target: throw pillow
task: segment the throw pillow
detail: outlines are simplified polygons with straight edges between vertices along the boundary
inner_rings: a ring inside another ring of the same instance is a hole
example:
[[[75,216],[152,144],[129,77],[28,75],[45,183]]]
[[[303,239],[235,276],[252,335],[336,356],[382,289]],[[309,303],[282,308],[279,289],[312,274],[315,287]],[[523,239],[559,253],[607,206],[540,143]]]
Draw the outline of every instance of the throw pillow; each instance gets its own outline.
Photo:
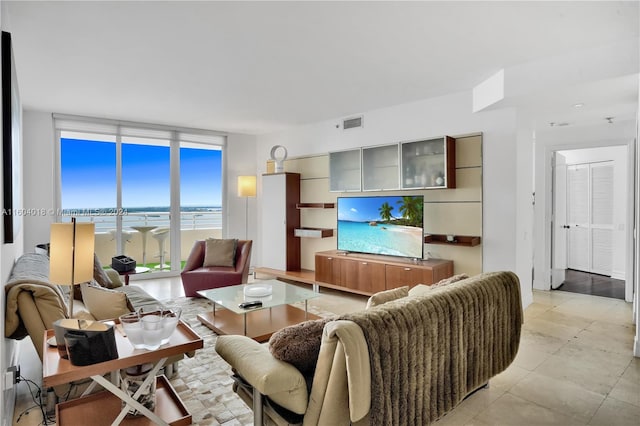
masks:
[[[96,254],[94,252],[94,262],[93,275],[96,282],[102,287],[109,288],[113,288],[113,284],[111,280],[106,273],[101,264]]]
[[[203,265],[205,267],[223,266],[230,267],[235,267],[235,258],[237,246],[237,239],[216,239],[210,238],[205,240],[205,253]]]
[[[274,358],[291,364],[299,370],[304,376],[313,375],[318,358],[321,342],[323,330],[326,323],[332,320],[332,318],[311,320],[295,325],[284,328],[273,334],[269,340],[269,349]]]
[[[456,282],[469,278],[467,274],[463,273],[462,274],[458,274],[448,278],[446,278],[431,286],[432,290],[434,288],[442,287]]]
[[[102,287],[109,288],[114,288],[116,287],[111,280],[102,267],[101,263],[98,258],[94,252],[93,278],[94,277],[92,282]],[[81,287],[77,285],[73,286],[74,296],[75,300],[83,301]]]
[[[116,318],[126,313],[134,311],[133,307],[129,301],[125,293],[104,288],[99,286],[88,284],[81,284],[82,295],[84,304],[87,309],[96,320],[104,320]]]
[[[405,286],[383,291],[376,293],[369,298],[365,310],[375,306],[383,304],[390,301],[402,298],[408,296],[409,292],[409,286]]]
[[[419,296],[424,295],[428,293],[432,290],[437,288],[446,286],[453,283],[469,278],[467,274],[463,273],[462,274],[458,274],[448,278],[446,278],[432,285],[419,284],[415,286],[409,290],[409,296]]]

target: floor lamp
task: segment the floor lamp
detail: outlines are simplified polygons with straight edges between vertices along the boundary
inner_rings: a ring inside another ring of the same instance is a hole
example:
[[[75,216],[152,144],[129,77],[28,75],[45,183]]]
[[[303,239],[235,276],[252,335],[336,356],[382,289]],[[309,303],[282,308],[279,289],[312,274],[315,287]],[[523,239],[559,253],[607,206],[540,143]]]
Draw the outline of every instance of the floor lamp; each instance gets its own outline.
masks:
[[[238,176],[238,197],[245,197],[245,239],[248,239],[248,197],[256,197],[256,186],[257,180],[256,176]]]
[[[95,231],[95,225],[91,223],[76,223],[76,219],[72,218],[72,223],[56,223],[51,225],[50,240],[50,268],[49,281],[54,284],[71,286],[69,308],[69,317],[73,316],[74,285],[93,280]]]

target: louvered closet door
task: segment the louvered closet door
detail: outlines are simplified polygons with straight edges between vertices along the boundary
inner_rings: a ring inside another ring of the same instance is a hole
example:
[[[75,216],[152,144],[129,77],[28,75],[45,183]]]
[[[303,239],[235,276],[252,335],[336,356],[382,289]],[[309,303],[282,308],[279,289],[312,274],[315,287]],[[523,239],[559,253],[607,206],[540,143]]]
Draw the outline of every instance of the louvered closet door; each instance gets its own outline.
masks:
[[[569,229],[568,236],[568,253],[567,264],[568,268],[578,270],[589,272],[590,268],[589,261],[590,257],[589,248],[589,165],[574,165],[568,167],[567,174],[567,213]]]
[[[606,275],[611,275],[612,265],[612,242],[613,220],[613,162],[606,162],[604,163],[596,163],[591,165],[591,267],[591,271],[595,273]]]
[[[612,262],[613,201],[613,162],[603,162],[570,166],[567,171],[567,212],[569,225],[568,246],[568,268],[577,270],[611,276]]]

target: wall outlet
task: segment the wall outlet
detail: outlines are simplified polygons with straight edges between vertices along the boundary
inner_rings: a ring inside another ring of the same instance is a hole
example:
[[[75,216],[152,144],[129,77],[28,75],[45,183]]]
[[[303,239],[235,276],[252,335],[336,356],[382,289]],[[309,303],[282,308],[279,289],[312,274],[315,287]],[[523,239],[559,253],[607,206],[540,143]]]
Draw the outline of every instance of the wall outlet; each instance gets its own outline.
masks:
[[[20,366],[13,366],[8,368],[5,373],[5,378],[4,389],[7,390],[12,388],[15,384],[19,383],[20,379]]]

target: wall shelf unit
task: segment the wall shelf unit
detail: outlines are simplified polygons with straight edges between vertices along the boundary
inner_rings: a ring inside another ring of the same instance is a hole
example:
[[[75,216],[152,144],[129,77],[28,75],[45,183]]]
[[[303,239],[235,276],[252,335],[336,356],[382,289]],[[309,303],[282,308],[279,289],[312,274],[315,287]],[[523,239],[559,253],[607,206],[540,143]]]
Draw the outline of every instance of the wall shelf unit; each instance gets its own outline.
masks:
[[[300,203],[296,204],[296,209],[303,209],[307,208],[314,209],[330,209],[335,208],[335,203]]]
[[[316,238],[323,238],[332,237],[334,233],[333,229],[325,228],[321,228],[304,227],[300,228],[296,228],[294,231],[294,235],[297,237]]]
[[[447,245],[459,246],[468,247],[472,247],[480,245],[481,241],[481,237],[477,236],[466,236],[454,235],[454,241],[447,241],[447,235],[441,234],[429,234],[424,236],[424,241],[426,244]]]

